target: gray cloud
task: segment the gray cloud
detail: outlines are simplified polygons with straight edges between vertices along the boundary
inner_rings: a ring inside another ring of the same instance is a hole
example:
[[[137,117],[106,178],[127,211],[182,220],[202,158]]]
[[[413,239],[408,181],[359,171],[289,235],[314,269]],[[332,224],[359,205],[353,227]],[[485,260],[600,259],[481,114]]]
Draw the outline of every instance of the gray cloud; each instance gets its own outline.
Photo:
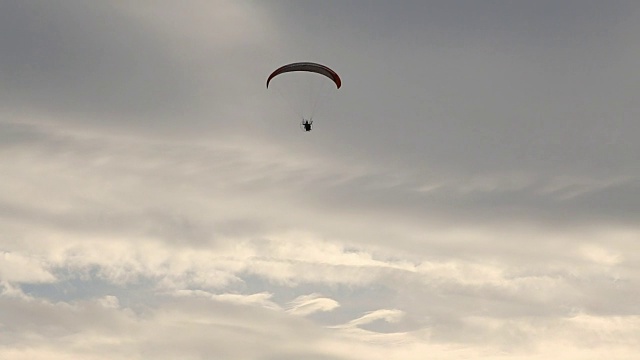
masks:
[[[328,208],[362,204],[358,210],[404,208],[422,218],[462,218],[470,222],[503,221],[582,224],[596,221],[634,223],[638,200],[636,185],[639,174],[633,155],[639,151],[635,137],[640,132],[636,118],[633,50],[639,45],[629,34],[636,32],[637,9],[630,3],[542,2],[521,6],[503,2],[437,2],[394,5],[375,3],[363,8],[352,2],[329,6],[306,3],[288,4],[277,7],[276,14],[284,36],[291,41],[278,51],[295,53],[294,59],[309,57],[325,61],[343,74],[345,84],[325,118],[318,120],[323,132],[292,144],[293,149],[303,148],[306,154],[339,157],[355,166],[363,163],[378,170],[371,178],[397,177],[407,182],[405,186],[367,191],[371,180],[366,178],[321,192],[318,198],[342,200],[329,203]],[[437,188],[423,197],[415,196],[411,188],[425,184]],[[564,179],[564,189],[551,193],[545,189]],[[480,181],[485,182],[484,188],[466,191],[468,184]],[[278,142],[287,144],[293,140],[274,134]],[[578,196],[568,196],[576,189]]]
[[[630,138],[617,138],[617,144],[611,144],[615,133],[638,132],[635,123],[628,115],[631,94],[625,92],[626,74],[632,74],[631,68],[617,66],[626,55],[630,44],[617,24],[634,19],[620,15],[600,19],[599,23],[584,21],[581,26],[587,28],[577,33],[587,33],[590,26],[602,30],[571,46],[539,46],[508,27],[502,33],[514,39],[510,42],[471,26],[467,33],[484,34],[484,39],[467,39],[458,45],[434,43],[433,37],[451,40],[447,31],[433,34],[430,28],[443,24],[442,20],[433,22],[431,18],[455,18],[457,14],[447,16],[445,11],[429,11],[427,4],[423,11],[400,11],[397,22],[378,22],[398,25],[398,29],[389,30],[386,37],[370,35],[365,31],[344,33],[345,43],[318,39],[317,53],[329,48],[340,48],[353,63],[342,71],[347,75],[343,95],[351,106],[340,103],[347,113],[336,137],[350,142],[368,158],[374,154],[376,159],[390,159],[422,168],[433,167],[437,170],[469,169],[474,173],[519,168],[538,171],[574,168],[573,161],[587,150],[591,168],[609,162],[596,160],[606,154],[617,155],[633,144]],[[356,30],[363,24],[375,25],[375,16],[383,18],[399,6],[374,7],[344,14],[359,14],[339,22],[345,27],[352,26]],[[488,23],[496,26],[511,21],[509,17],[497,15]],[[542,21],[563,23],[549,15],[553,19],[539,19],[537,28],[553,30]],[[592,6],[575,6],[575,11],[598,13]],[[554,33],[552,40],[565,39],[570,42],[575,36]],[[473,15],[476,5],[470,8],[460,6],[458,11]],[[364,126],[378,130],[359,135],[355,132]],[[466,21],[460,19],[447,25],[464,28]],[[554,10],[542,8],[540,14],[555,14]],[[412,24],[416,29],[409,30],[399,24]],[[606,29],[616,29],[605,32],[600,22],[607,22]],[[627,109],[616,106],[622,102],[627,104]],[[357,44],[350,52],[351,40]],[[336,65],[342,65],[336,53]],[[525,22],[513,21],[514,27]]]
[[[142,26],[133,22],[108,4],[89,5],[81,1],[45,2],[24,3],[17,1],[3,2],[2,9],[0,46],[4,49],[0,58],[0,71],[3,75],[3,102],[8,105],[44,112],[57,112],[64,116],[83,113],[85,120],[95,116],[104,119],[104,113],[124,118],[116,122],[125,125],[125,119],[141,115],[156,114],[185,108],[197,90],[197,79],[194,74],[183,73],[184,64],[157,38]]]

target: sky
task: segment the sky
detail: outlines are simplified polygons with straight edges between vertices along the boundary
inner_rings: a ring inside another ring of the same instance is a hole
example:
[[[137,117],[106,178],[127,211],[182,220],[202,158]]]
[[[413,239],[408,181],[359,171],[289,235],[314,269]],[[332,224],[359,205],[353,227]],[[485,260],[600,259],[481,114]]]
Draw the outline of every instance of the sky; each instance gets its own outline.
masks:
[[[218,359],[261,360],[635,359],[640,351],[640,141],[640,71],[640,2],[587,0],[271,1],[217,0],[159,1],[5,0],[0,3],[0,359]],[[266,77],[280,65],[307,60],[327,65],[340,74],[343,86],[323,102],[310,133],[300,132],[299,119],[283,103],[281,95],[265,87]]]

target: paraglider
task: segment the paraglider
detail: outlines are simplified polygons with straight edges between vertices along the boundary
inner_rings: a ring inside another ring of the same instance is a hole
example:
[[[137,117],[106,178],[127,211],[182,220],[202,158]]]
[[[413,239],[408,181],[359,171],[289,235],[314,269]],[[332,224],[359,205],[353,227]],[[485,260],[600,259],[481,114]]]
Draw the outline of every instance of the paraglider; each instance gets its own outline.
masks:
[[[268,76],[266,84],[268,90],[273,79],[272,88],[277,88],[277,92],[286,100],[294,111],[302,119],[300,126],[303,131],[308,132],[312,130],[313,118],[317,109],[322,101],[332,92],[331,88],[335,86],[336,91],[342,86],[342,81],[338,74],[333,70],[327,66],[311,62],[296,62],[279,67]],[[289,75],[282,76],[284,73]]]

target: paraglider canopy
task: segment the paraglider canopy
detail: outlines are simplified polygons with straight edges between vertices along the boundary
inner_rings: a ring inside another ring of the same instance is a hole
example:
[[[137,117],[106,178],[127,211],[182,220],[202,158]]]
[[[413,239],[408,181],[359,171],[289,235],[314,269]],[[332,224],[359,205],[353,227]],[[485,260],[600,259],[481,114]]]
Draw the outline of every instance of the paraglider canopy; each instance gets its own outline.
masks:
[[[311,62],[298,62],[285,65],[277,69],[268,77],[266,85],[268,89],[271,80],[276,76],[283,73],[299,71],[318,73],[327,77],[333,81],[338,89],[341,87],[341,80],[338,74],[334,71],[328,67],[323,65]]]

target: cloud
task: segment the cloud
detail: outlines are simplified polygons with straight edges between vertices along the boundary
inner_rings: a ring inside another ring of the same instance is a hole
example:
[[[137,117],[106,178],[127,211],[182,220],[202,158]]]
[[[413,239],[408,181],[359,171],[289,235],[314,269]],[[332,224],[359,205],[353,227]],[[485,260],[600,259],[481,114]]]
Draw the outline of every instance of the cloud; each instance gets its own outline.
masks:
[[[326,312],[331,311],[340,306],[338,302],[332,299],[323,297],[319,294],[309,294],[300,296],[291,301],[289,304],[287,312],[294,315],[306,316],[318,312]]]
[[[10,252],[0,252],[0,281],[23,283],[43,283],[56,281],[55,276],[49,272],[45,264],[44,264],[38,259],[30,258],[23,255]]]
[[[82,2],[71,0],[55,5],[44,2],[26,4],[16,1],[3,2],[2,17],[3,35],[0,39],[3,48],[7,49],[0,58],[0,67],[4,75],[3,88],[3,101],[15,109],[56,113],[63,115],[84,112],[87,120],[95,117],[88,114],[100,113],[128,115],[148,113],[151,108],[163,107],[165,112],[172,106],[164,106],[162,102],[183,107],[185,96],[195,82],[189,78],[176,76],[180,65],[178,60],[161,48],[161,43],[142,27],[128,20],[110,6],[105,4],[88,5]]]
[[[0,296],[2,308],[12,312],[0,315],[3,336],[0,342],[0,354],[39,358],[76,357],[103,359],[124,356],[131,358],[144,358],[150,356],[161,359],[180,357],[193,358],[205,358],[213,354],[240,359],[267,357],[271,354],[316,354],[324,348],[320,339],[328,337],[324,331],[298,318],[246,303],[190,296],[182,296],[170,300],[153,309],[147,309],[143,314],[137,315],[127,308],[104,306],[105,300],[101,299],[74,303],[62,303],[54,304],[38,300],[21,301]],[[28,319],[26,311],[32,311],[33,316]]]
[[[277,310],[281,310],[280,306],[270,300],[273,295],[265,292],[247,295],[226,293],[222,294],[214,294],[199,290],[179,290],[174,293],[178,296],[196,296],[209,298],[215,301],[226,302],[240,305],[253,306],[258,306],[262,308]]]
[[[396,322],[400,320],[405,314],[403,311],[395,309],[383,309],[379,310],[373,311],[351,321],[344,326],[349,327],[354,327],[363,325],[371,323],[375,321],[382,320],[389,322]]]
[[[607,266],[613,266],[621,262],[621,254],[609,251],[608,249],[597,246],[591,245],[584,245],[580,250],[584,256],[586,258],[594,262]]]
[[[272,34],[267,25],[269,20],[258,7],[230,1],[196,2],[177,8],[169,3],[143,4],[87,3],[75,0],[66,0],[55,5],[41,0],[27,5],[17,1],[3,2],[1,7],[0,46],[5,49],[0,57],[0,72],[4,75],[0,84],[0,100],[3,104],[3,117],[20,122],[27,118],[37,118],[49,124],[70,125],[80,128],[146,136],[182,137],[185,133],[190,139],[213,131],[219,133],[227,131],[230,125],[240,123],[235,100],[246,94],[246,82],[260,70],[250,65],[256,54],[265,52],[264,38]],[[240,62],[248,65],[241,71],[236,67]]]
[[[294,313],[274,309],[271,294],[257,293],[249,295],[229,294],[216,295],[199,291],[181,291],[178,297],[163,298],[152,307],[138,313],[122,306],[122,301],[113,295],[86,301],[56,304],[31,297],[12,297],[5,293],[0,299],[3,309],[8,309],[0,319],[4,331],[11,333],[11,337],[4,336],[0,354],[18,356],[17,344],[29,343],[28,350],[23,350],[22,356],[46,357],[79,356],[102,358],[124,355],[142,358],[150,354],[161,359],[174,357],[179,354],[200,358],[212,353],[238,358],[251,358],[301,355],[334,357],[340,360],[369,355],[371,359],[418,359],[427,351],[444,359],[459,359],[473,355],[481,359],[491,359],[496,352],[526,359],[541,359],[549,356],[559,349],[576,358],[589,358],[586,352],[578,350],[584,347],[584,336],[599,338],[589,345],[589,356],[602,355],[605,348],[625,359],[629,357],[636,342],[637,322],[632,317],[620,316],[613,317],[589,315],[578,313],[561,321],[533,317],[498,319],[494,316],[464,316],[461,324],[451,329],[456,335],[448,338],[441,322],[432,322],[410,331],[383,333],[369,329],[380,321],[396,323],[415,317],[414,310],[382,309],[370,312],[333,329],[324,329],[298,316]],[[313,293],[294,299],[295,305],[312,304],[321,299],[323,304],[329,303]],[[34,314],[30,321],[25,314]]]

